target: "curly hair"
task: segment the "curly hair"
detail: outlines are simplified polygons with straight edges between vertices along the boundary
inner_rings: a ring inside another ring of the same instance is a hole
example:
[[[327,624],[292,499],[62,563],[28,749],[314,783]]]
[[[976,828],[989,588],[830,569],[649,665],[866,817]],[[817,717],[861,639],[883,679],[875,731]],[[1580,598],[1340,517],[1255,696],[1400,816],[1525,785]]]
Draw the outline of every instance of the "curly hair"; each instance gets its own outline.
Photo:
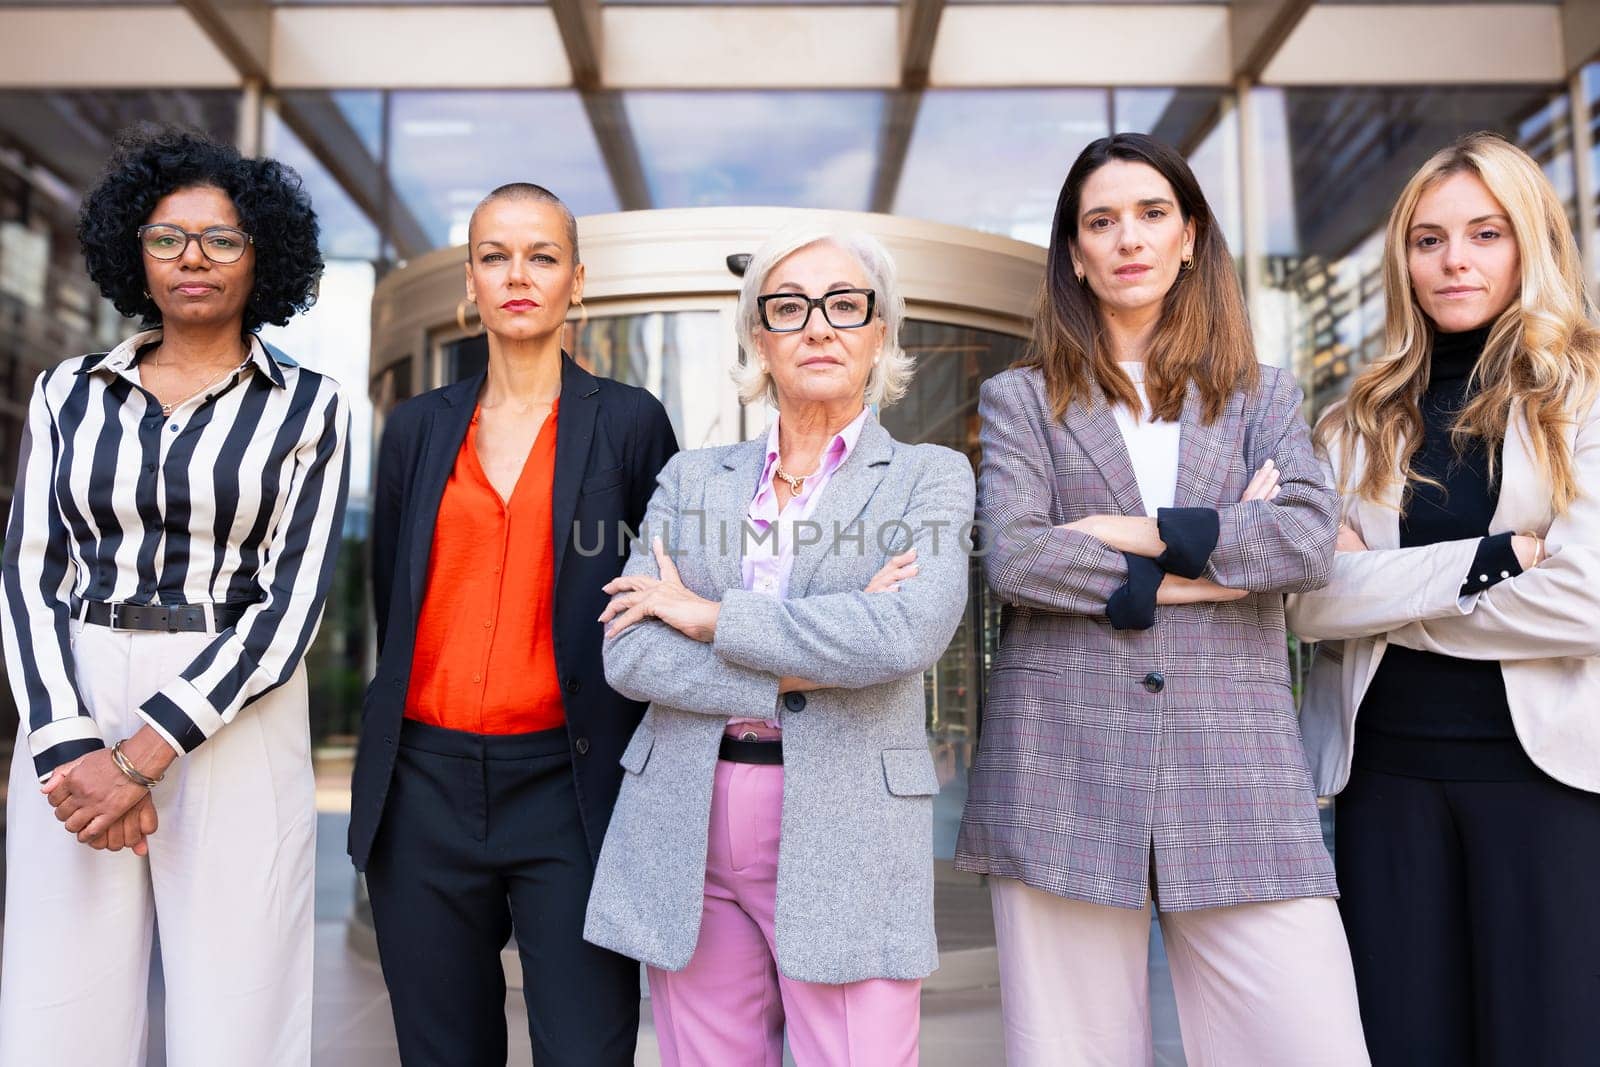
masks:
[[[196,131],[166,124],[142,123],[121,132],[100,181],[86,196],[80,210],[78,236],[90,277],[121,314],[142,319],[148,327],[161,324],[161,311],[146,291],[145,270],[137,233],[159,200],[177,190],[199,186],[216,188],[228,194],[238,212],[241,228],[251,235],[256,256],[253,287],[244,312],[243,331],[254,334],[263,324],[281,325],[313,304],[323,267],[317,218],[297,172],[273,159],[244,159],[235,148]]]

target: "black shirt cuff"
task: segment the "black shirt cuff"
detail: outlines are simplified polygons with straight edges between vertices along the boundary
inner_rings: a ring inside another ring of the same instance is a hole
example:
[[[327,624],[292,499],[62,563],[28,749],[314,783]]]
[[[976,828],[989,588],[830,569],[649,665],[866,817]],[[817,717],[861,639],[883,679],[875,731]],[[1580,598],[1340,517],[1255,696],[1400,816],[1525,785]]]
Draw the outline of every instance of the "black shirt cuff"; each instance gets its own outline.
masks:
[[[1128,579],[1108,599],[1106,610],[1112,628],[1141,630],[1150,628],[1154,622],[1157,592],[1163,577],[1163,572],[1156,562],[1146,557],[1124,553],[1128,569]]]
[[[1522,568],[1512,547],[1512,532],[1482,538],[1468,574],[1461,587],[1461,594],[1477,593],[1494,585],[1500,581],[1521,574]]]
[[[1161,570],[1189,579],[1200,578],[1219,539],[1220,519],[1216,509],[1201,507],[1186,508],[1160,508],[1157,512],[1158,532],[1167,549],[1154,561]]]

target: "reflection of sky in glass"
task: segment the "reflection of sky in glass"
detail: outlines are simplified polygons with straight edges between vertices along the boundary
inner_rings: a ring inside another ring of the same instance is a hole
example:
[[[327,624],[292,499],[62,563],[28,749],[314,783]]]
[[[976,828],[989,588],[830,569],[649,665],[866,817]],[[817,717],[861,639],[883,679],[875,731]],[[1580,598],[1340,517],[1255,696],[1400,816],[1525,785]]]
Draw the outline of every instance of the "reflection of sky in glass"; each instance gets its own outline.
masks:
[[[768,205],[864,210],[868,205],[885,98],[878,92],[816,91],[812,92],[650,92],[626,94],[625,108],[640,150],[654,207]]]
[[[969,226],[1047,245],[1055,202],[1069,165],[1088,142],[1107,134],[1108,104],[1106,91],[1094,89],[1059,89],[1051,90],[967,90],[929,91],[922,100],[894,207],[897,214]]]
[[[301,177],[318,216],[321,246],[326,257],[376,259],[379,253],[377,228],[351,199],[343,187],[304,146],[289,127],[280,120],[275,112],[267,109],[263,133],[265,153],[296,170]]]
[[[1114,92],[1114,124],[1116,132],[1131,132],[1154,133],[1168,106],[1176,94],[1176,90],[1168,88],[1138,88],[1134,89],[1119,89]]]
[[[336,91],[329,94],[336,106],[355,131],[373,160],[380,158],[382,151],[382,91]]]
[[[1243,254],[1242,190],[1240,186],[1237,115],[1230,107],[1203,140],[1188,157],[1188,161],[1198,180],[1232,254],[1236,257]]]
[[[579,215],[617,210],[617,200],[589,123],[576,93],[565,91],[498,92],[395,92],[391,98],[391,172],[396,193],[409,207],[437,246],[464,243],[468,218],[475,204],[494,187],[512,181],[534,182],[553,190]]]
[[[1298,254],[1299,250],[1291,150],[1289,139],[1286,95],[1284,90],[1275,88],[1250,89],[1258,143],[1255,150],[1260,170],[1258,176],[1265,221],[1266,254],[1273,256],[1290,256]]]

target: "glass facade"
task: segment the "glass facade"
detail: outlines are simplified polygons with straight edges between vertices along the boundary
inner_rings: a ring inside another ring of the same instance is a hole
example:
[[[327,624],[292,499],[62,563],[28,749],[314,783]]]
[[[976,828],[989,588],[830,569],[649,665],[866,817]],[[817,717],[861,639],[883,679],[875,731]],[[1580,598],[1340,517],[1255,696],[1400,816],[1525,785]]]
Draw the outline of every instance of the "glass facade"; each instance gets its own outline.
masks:
[[[1409,87],[1402,89],[1253,89],[1250,104],[1257,118],[1258,142],[1252,147],[1261,168],[1265,230],[1264,272],[1268,289],[1257,308],[1256,328],[1264,360],[1294,367],[1316,411],[1343,394],[1352,375],[1381,352],[1384,314],[1381,269],[1383,235],[1389,211],[1405,182],[1439,148],[1460,135],[1483,128],[1500,132],[1529,151],[1543,166],[1577,222],[1571,122],[1566,91],[1556,88]]]
[[[75,237],[78,201],[100,171],[118,129],[146,118],[181,123],[277,157],[297,170],[318,209],[328,267],[314,309],[265,337],[342,382],[353,408],[351,512],[326,618],[308,658],[314,740],[323,763],[350,749],[373,660],[366,550],[372,450],[386,411],[418,391],[480,371],[488,349],[445,314],[379,354],[373,307],[386,277],[464,239],[470,210],[494,185],[526,179],[551,187],[582,217],[628,209],[728,206],[883,210],[902,219],[924,220],[1043,245],[1065,170],[1086,142],[1114,131],[1143,130],[1180,149],[1194,168],[1252,291],[1254,321],[1263,360],[1293,367],[1316,410],[1338,397],[1382,343],[1381,239],[1388,210],[1403,183],[1430,153],[1464,131],[1502,131],[1539,159],[1600,256],[1600,61],[1567,84],[1556,78],[1481,85],[1291,86],[1273,84],[1145,85],[966,86],[958,77],[929,87],[680,89],[626,84],[564,88],[444,88],[298,79],[291,88],[0,88],[0,503],[8,503],[29,387],[41,369],[68,355],[111,347],[131,330],[85,279]],[[569,336],[568,349],[594,372],[647,388],[661,398],[686,448],[758,435],[769,412],[733,402],[728,370],[735,356],[730,293],[702,300],[650,285],[606,295]],[[901,342],[919,361],[909,395],[881,415],[893,435],[959,449],[977,463],[977,388],[1022,354],[1025,318],[978,307],[958,276],[907,320]],[[935,858],[949,861],[982,721],[988,667],[999,639],[999,609],[973,561],[968,611],[946,653],[926,677],[928,737],[942,785],[935,806]],[[947,861],[939,866],[939,930],[944,950],[992,946],[987,899],[951,874]],[[338,0],[339,6],[490,6],[510,0]],[[15,735],[9,687],[0,686],[0,773]],[[193,6],[59,0],[62,9]],[[328,5],[328,0],[272,0],[286,9]],[[841,3],[839,33],[855,30]],[[778,0],[733,0],[752,8]]]
[[[928,91],[921,102],[894,204],[894,214],[954,223],[1047,246],[1057,196],[1071,163],[1086,144],[1113,132],[1146,132],[1185,152],[1234,250],[1240,248],[1241,212],[1238,176],[1236,119],[1227,94],[1209,89],[985,89]]]
[[[1385,214],[1401,184],[1431,151],[1467,129],[1496,128],[1530,149],[1568,201],[1572,215],[1600,216],[1600,202],[1579,203],[1568,92],[1554,86],[1249,89],[1254,139],[1242,144],[1236,94],[1219,89],[1156,87],[928,90],[917,107],[891,203],[893,212],[1045,244],[1061,177],[1082,145],[1115,129],[1149,131],[1188,155],[1235,251],[1244,254],[1241,172],[1255,166],[1261,192],[1263,289],[1254,306],[1264,359],[1293,365],[1318,409],[1336,396],[1381,342],[1382,296],[1377,267]],[[531,178],[558,190],[580,215],[619,207],[605,155],[579,94],[572,91],[293,90],[268,95],[260,122],[261,148],[298,170],[318,209],[328,269],[315,310],[266,336],[348,386],[356,419],[349,561],[313,661],[336,677],[315,696],[318,739],[343,739],[371,656],[361,564],[375,404],[380,410],[410,395],[430,377],[399,366],[370,379],[368,320],[373,287],[394,265],[463,240],[470,209],[496,183]],[[75,240],[77,201],[102,167],[116,131],[138,120],[171,120],[231,139],[241,128],[242,94],[221,90],[83,90],[0,91],[0,378],[0,498],[7,496],[30,381],[62,355],[112,346],[130,329],[86,282]],[[654,207],[759,204],[865,209],[880,163],[889,97],[880,91],[623,92],[619,99]],[[654,311],[593,319],[573,340],[579,356],[596,368],[661,394],[687,443],[731,439],[760,428],[732,423],[718,402],[726,340],[716,314]],[[1007,345],[966,339],[989,354],[952,356],[935,323],[910,323],[907,340],[929,352],[913,396],[887,416],[906,437],[936,439],[971,450],[955,433],[976,382],[1015,354]],[[965,708],[981,706],[981,619],[930,685],[930,727],[956,769],[970,756],[959,736],[976,728]],[[1580,81],[1592,136],[1600,103],[1600,64],[1590,64]],[[483,355],[481,342],[461,341],[442,350],[462,374]],[[983,614],[981,583],[974,581],[976,619]]]

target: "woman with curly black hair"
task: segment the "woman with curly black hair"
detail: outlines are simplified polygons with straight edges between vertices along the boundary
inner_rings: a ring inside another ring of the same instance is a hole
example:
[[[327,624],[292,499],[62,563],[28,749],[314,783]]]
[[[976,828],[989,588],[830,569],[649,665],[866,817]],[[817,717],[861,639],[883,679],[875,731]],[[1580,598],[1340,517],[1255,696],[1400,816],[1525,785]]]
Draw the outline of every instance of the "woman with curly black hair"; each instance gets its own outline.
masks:
[[[0,977],[0,1064],[142,1064],[144,1056],[152,928],[159,917],[169,1065],[290,1065],[310,1062],[314,811],[303,656],[319,621],[338,545],[348,478],[348,411],[336,384],[261,342],[254,332],[310,306],[321,269],[316,219],[296,174],[272,160],[245,160],[232,148],[175,128],[147,127],[121,137],[102,180],[83,202],[79,235],[91,277],[121,312],[147,326],[110,352],[72,358],[41,375],[33,393],[0,571],[0,626],[21,723],[7,806],[6,942]]]

